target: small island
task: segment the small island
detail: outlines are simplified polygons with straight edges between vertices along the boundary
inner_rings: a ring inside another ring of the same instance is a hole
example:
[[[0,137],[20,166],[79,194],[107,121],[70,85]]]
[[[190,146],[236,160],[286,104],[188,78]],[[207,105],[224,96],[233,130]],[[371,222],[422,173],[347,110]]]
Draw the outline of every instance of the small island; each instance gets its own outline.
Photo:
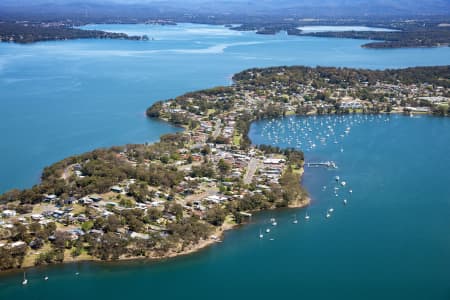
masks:
[[[233,85],[184,94],[176,98],[157,102],[147,109],[148,117],[157,118],[183,128],[182,132],[164,135],[155,144],[133,144],[96,150],[67,158],[44,169],[41,182],[29,189],[9,191],[0,196],[0,270],[29,267],[37,265],[86,260],[110,260],[148,258],[165,258],[191,253],[220,240],[224,231],[247,221],[255,211],[287,207],[303,207],[309,204],[308,194],[301,186],[304,161],[303,152],[297,149],[283,149],[267,145],[253,146],[248,136],[251,122],[260,119],[299,115],[370,113],[424,113],[448,117],[450,96],[450,66],[438,67],[424,67],[381,71],[341,68],[278,67],[246,70],[233,76]]]

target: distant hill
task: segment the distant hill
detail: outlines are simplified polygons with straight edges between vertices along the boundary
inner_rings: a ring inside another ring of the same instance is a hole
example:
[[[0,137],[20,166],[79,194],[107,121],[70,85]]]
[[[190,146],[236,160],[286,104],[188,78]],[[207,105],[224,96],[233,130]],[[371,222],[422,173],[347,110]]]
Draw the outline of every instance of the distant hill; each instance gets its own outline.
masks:
[[[147,11],[154,12],[172,12],[222,14],[261,15],[293,15],[307,17],[317,17],[321,16],[332,17],[352,16],[356,17],[373,16],[412,16],[435,15],[450,15],[450,0],[332,0],[208,0],[0,0],[0,19],[3,13],[16,12],[32,10],[36,13],[54,12],[65,13],[81,11],[85,13],[106,13],[116,15],[135,13],[143,14]]]

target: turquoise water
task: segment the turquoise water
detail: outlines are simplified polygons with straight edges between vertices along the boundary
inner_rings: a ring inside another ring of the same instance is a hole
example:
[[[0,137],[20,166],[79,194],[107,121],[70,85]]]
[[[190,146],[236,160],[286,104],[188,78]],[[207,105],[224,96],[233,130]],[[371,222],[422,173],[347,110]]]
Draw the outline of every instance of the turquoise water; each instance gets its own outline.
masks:
[[[450,167],[450,136],[450,118],[387,116],[346,116],[331,118],[286,118],[280,121],[263,120],[252,125],[250,135],[255,143],[273,143],[277,137],[276,145],[291,146],[301,142],[305,148],[307,161],[333,160],[340,166],[336,171],[307,167],[304,182],[312,197],[312,204],[307,210],[312,219],[304,221],[305,209],[284,210],[263,213],[253,218],[253,223],[227,233],[224,241],[196,254],[160,262],[89,263],[53,266],[28,271],[29,284],[25,287],[21,286],[22,273],[16,272],[0,276],[0,299],[80,299],[178,299],[182,298],[213,299],[421,299],[445,300],[450,298],[450,237],[449,233],[450,189],[448,171]],[[276,217],[279,225],[261,240],[258,238],[259,230],[267,227],[267,219]],[[345,188],[335,183],[335,175],[348,182]],[[335,209],[330,219],[325,219],[325,211],[331,207]],[[299,224],[292,224],[295,213],[299,219]],[[47,281],[42,280],[45,273],[51,278]],[[333,187],[340,187],[336,197]],[[345,207],[341,201],[348,198],[348,203]],[[349,134],[343,133],[350,126]]]
[[[302,64],[312,66],[318,65],[375,68],[379,69],[423,65],[437,65],[450,64],[450,48],[381,50],[363,49],[359,46],[367,41],[288,36],[284,33],[275,36],[257,35],[252,32],[235,32],[220,26],[182,24],[178,26],[141,25],[91,25],[86,28],[126,32],[132,34],[147,34],[154,41],[84,40],[49,42],[26,45],[0,43],[0,152],[0,192],[16,187],[23,188],[38,182],[42,168],[65,157],[105,146],[129,143],[139,143],[156,140],[162,133],[172,132],[178,129],[156,121],[145,118],[144,111],[154,101],[175,96],[185,92],[229,83],[232,74],[248,67]]]

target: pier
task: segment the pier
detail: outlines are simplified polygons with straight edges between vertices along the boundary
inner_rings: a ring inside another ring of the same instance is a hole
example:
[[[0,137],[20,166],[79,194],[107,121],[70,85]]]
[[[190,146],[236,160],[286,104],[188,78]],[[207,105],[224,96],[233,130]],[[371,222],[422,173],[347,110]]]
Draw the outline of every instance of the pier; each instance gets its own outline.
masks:
[[[325,161],[323,162],[311,162],[307,163],[307,166],[310,167],[324,167],[329,168],[336,169],[338,168],[335,162],[333,161]]]

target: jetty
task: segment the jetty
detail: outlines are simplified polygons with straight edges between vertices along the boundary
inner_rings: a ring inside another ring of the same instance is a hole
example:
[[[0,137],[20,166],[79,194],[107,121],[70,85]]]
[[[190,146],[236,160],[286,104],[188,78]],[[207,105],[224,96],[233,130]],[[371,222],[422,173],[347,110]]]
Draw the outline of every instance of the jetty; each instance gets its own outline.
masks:
[[[307,166],[310,167],[324,167],[333,169],[337,169],[338,168],[335,162],[333,161],[323,161],[321,162],[311,162],[307,163]]]

